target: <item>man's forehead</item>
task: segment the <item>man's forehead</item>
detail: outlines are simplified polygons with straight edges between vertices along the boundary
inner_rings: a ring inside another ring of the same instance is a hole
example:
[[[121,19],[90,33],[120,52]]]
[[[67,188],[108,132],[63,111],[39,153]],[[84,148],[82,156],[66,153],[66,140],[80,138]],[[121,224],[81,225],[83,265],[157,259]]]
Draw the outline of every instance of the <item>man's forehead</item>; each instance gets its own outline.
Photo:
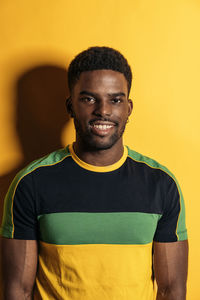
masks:
[[[116,71],[110,70],[96,70],[92,71],[88,71],[82,72],[75,86],[76,91],[81,91],[84,87],[84,91],[86,89],[92,89],[94,88],[96,90],[104,88],[106,89],[117,90],[117,92],[123,92],[127,93],[128,92],[128,88],[127,81],[125,77],[122,73]]]

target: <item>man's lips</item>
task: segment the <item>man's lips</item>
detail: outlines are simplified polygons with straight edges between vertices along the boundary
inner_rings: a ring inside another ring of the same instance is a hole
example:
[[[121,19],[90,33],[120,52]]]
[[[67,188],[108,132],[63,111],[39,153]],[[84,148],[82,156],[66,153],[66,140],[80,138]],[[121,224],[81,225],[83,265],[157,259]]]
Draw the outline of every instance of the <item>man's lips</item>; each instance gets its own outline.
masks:
[[[92,126],[95,125],[109,125],[114,126],[118,124],[114,121],[104,119],[106,120],[95,119],[97,120],[92,120],[88,123]]]
[[[116,126],[116,123],[108,121],[96,120],[97,121],[90,122],[91,130],[95,135],[104,136],[108,135],[113,129],[114,126]]]

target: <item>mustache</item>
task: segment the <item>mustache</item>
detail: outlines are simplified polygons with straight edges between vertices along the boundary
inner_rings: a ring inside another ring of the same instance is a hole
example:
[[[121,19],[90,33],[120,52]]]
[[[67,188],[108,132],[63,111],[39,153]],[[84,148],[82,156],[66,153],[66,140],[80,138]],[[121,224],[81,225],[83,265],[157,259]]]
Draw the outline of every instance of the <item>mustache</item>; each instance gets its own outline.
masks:
[[[99,121],[110,122],[116,124],[114,125],[118,125],[118,122],[114,120],[107,118],[96,118],[91,120],[90,119],[89,123],[91,126],[94,122]]]

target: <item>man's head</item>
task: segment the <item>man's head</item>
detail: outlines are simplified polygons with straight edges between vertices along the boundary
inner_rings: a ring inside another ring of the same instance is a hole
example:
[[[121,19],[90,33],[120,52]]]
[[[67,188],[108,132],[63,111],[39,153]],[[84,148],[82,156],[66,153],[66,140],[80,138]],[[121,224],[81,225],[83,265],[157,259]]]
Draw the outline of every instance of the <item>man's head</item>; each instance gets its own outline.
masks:
[[[111,48],[105,47],[92,47],[76,56],[69,66],[68,79],[70,93],[70,97],[67,102],[67,107],[68,111],[73,118],[76,130],[76,141],[84,147],[91,150],[99,150],[108,149],[117,144],[122,144],[122,135],[125,129],[128,117],[131,113],[132,109],[132,102],[128,97],[130,90],[132,77],[131,70],[125,58],[117,51]]]
[[[118,51],[112,48],[108,47],[90,47],[90,48],[78,54],[72,61],[69,66],[68,73],[68,84],[70,92],[71,93],[82,72],[88,71],[99,70],[111,70],[119,72],[123,74],[127,81],[128,89],[128,95],[130,92],[132,81],[132,74],[131,69],[127,61],[123,55]]]

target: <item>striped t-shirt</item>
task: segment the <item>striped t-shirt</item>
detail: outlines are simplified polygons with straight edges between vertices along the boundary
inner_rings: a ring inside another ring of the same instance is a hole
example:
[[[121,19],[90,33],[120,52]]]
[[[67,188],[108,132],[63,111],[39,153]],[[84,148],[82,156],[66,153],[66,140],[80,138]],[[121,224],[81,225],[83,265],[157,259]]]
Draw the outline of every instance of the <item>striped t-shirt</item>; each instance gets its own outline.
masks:
[[[142,300],[154,300],[154,289],[152,271],[152,249],[153,241],[162,242],[174,242],[187,239],[187,233],[185,225],[185,211],[182,193],[176,179],[169,170],[155,161],[132,150],[125,146],[123,155],[119,161],[112,165],[102,167],[88,164],[79,159],[74,152],[71,144],[65,148],[54,152],[32,163],[18,173],[11,185],[5,198],[4,213],[1,233],[4,237],[17,239],[32,240],[39,240],[39,254],[34,299],[97,300],[125,300],[129,299]]]

